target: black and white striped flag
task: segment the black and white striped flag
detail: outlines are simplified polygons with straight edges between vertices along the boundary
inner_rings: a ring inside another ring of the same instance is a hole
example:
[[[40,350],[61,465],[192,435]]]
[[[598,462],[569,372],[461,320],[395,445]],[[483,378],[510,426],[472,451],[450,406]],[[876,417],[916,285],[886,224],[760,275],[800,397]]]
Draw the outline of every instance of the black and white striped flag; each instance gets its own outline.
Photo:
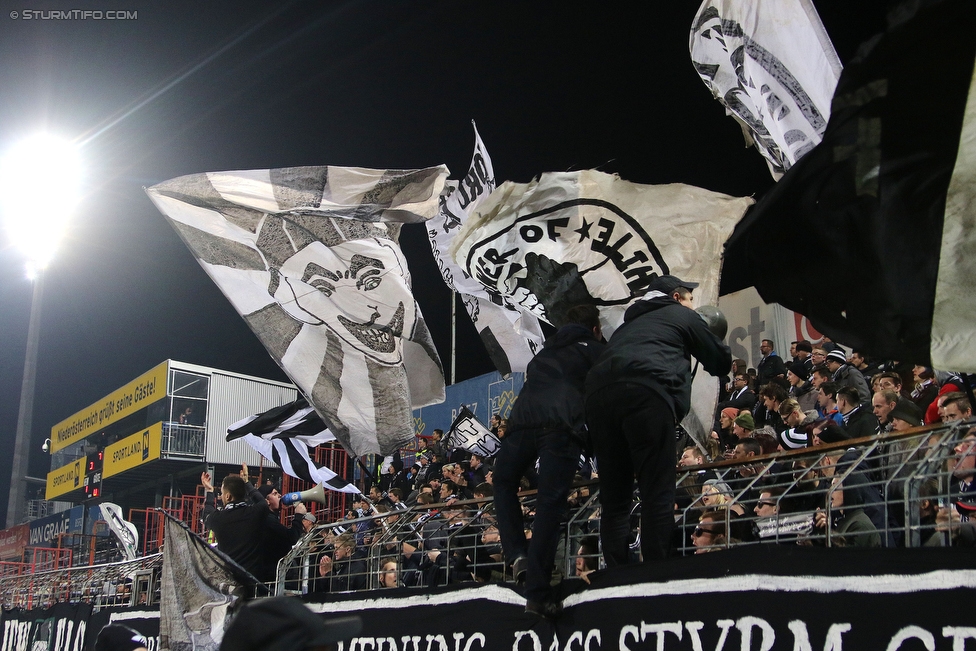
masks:
[[[309,451],[321,443],[336,440],[323,421],[302,397],[294,402],[275,408],[261,414],[250,416],[233,424],[228,428],[227,441],[242,439],[264,457],[280,466],[284,472],[290,476],[317,484],[322,483],[326,489],[349,493],[360,493],[359,489],[347,482],[327,467],[318,465],[312,459]]]
[[[444,379],[440,361],[420,309],[412,294],[409,269],[397,242],[401,223],[424,221],[435,216],[448,171],[444,166],[417,170],[376,170],[327,166],[194,174],[167,181],[147,189],[148,195],[167,218],[207,272],[276,361],[300,389],[344,447],[355,456],[373,453],[389,454],[414,437],[412,410],[444,400]]]

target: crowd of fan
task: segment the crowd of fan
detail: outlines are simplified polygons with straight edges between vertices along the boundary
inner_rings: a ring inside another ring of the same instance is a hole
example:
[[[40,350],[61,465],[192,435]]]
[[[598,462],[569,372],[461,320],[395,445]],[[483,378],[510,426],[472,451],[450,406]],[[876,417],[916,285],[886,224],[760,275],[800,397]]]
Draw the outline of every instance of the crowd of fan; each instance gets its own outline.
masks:
[[[678,444],[678,477],[673,548],[689,553],[719,550],[740,542],[772,541],[791,544],[826,544],[870,547],[903,545],[904,509],[888,509],[879,487],[898,473],[908,473],[936,443],[934,439],[921,451],[901,450],[896,441],[878,448],[878,453],[867,458],[841,442],[905,430],[925,424],[969,419],[972,414],[964,380],[956,375],[890,362],[872,364],[856,350],[849,354],[828,340],[816,348],[806,341],[793,342],[790,361],[776,355],[772,341],[762,341],[763,358],[754,370],[738,359],[722,391],[714,428],[706,446]],[[306,592],[332,592],[404,586],[425,587],[461,582],[490,582],[511,579],[513,570],[505,564],[491,500],[493,493],[491,460],[446,446],[442,430],[434,430],[430,438],[418,437],[413,449],[386,459],[367,495],[358,497],[342,523],[316,529],[309,546],[305,573],[286,567],[286,582],[303,581]],[[954,455],[943,462],[943,475],[925,480],[916,502],[923,545],[973,546],[976,537],[968,516],[976,506],[976,428],[954,447]],[[574,514],[571,549],[560,549],[560,568],[568,555],[575,556],[575,574],[585,579],[599,564],[599,507],[586,484],[597,472],[584,460],[568,505]],[[755,477],[770,461],[746,463],[752,457],[834,443],[814,466],[808,458],[774,461],[758,481]],[[313,528],[314,519],[300,504],[291,529],[276,531],[281,544],[272,556],[282,558],[288,545]],[[280,508],[277,490],[261,488],[273,514]],[[527,537],[531,537],[532,496],[523,500]],[[507,422],[494,416],[491,430],[504,439]],[[727,459],[741,462],[729,468],[700,468],[706,464]],[[522,489],[533,489],[533,477],[523,478]],[[273,572],[265,565],[262,578],[271,581]],[[953,505],[939,504],[944,495],[952,495]]]
[[[360,499],[339,526],[322,528],[320,537],[312,543],[309,556],[314,562],[316,575],[307,588],[310,592],[330,592],[402,586],[425,587],[462,582],[495,582],[513,578],[505,564],[491,498],[493,494],[491,461],[458,448],[446,448],[441,430],[434,430],[430,440],[418,436],[414,463],[404,464],[399,454],[386,459],[380,470],[379,481]],[[596,536],[584,537],[591,530],[596,530],[596,509],[577,528],[583,544],[577,549],[576,574],[584,577],[597,568],[598,552]],[[569,506],[583,505],[590,499],[589,486],[583,485],[571,493]],[[505,438],[506,421],[493,416],[490,429],[500,438]],[[534,514],[531,495],[524,500],[524,513],[529,524]],[[523,489],[532,489],[532,476],[523,480]],[[590,478],[587,467],[578,479],[581,483]]]
[[[830,532],[831,544],[874,547],[904,545],[905,509],[886,509],[880,486],[889,485],[889,491],[900,492],[902,484],[891,480],[906,476],[928,454],[934,454],[941,434],[936,434],[919,450],[909,453],[898,442],[882,445],[866,459],[843,442],[905,431],[922,425],[971,419],[972,411],[965,381],[957,375],[891,361],[871,363],[858,351],[848,352],[828,340],[816,348],[806,341],[792,342],[789,361],[776,355],[772,340],[762,341],[762,359],[755,369],[747,369],[744,360],[734,360],[732,376],[723,388],[715,425],[705,453],[696,445],[684,447],[678,465],[685,468],[723,459],[745,460],[765,454],[834,444],[815,467],[805,467],[805,461],[775,463],[758,481],[753,464],[739,465],[720,478],[710,471],[686,474],[679,490],[679,506],[705,508],[690,537],[700,552],[764,538],[818,545]],[[973,528],[965,524],[976,505],[976,485],[973,480],[976,430],[964,436],[944,462],[942,476],[928,478],[920,487],[917,505],[922,545],[973,545]],[[951,496],[953,504],[939,506],[939,496]]]

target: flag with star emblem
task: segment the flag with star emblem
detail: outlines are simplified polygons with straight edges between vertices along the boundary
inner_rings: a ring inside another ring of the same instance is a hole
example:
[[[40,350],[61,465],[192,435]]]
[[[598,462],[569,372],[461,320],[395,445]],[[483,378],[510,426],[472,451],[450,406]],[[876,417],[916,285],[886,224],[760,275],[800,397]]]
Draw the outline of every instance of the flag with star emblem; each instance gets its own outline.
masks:
[[[559,328],[564,322],[567,309],[585,303],[597,305],[606,337],[622,323],[626,308],[644,294],[649,283],[660,275],[671,274],[700,284],[694,293],[697,305],[717,304],[722,248],[737,222],[753,202],[751,198],[737,198],[682,184],[652,186],[631,183],[612,175],[590,170],[577,172],[544,174],[537,180],[527,184],[503,183],[472,215],[455,240],[450,254],[464,271],[517,308]],[[696,376],[696,383],[708,382],[714,389],[693,390],[693,397],[699,395],[711,406],[695,408],[684,426],[696,437],[709,431],[717,392],[717,382],[703,373]]]
[[[494,365],[502,376],[508,376],[512,371],[524,372],[528,363],[544,341],[538,321],[534,316],[522,313],[488,290],[458,267],[448,252],[454,237],[467,220],[468,216],[496,187],[491,160],[474,123],[475,147],[468,173],[460,182],[448,181],[448,191],[442,194],[438,216],[427,223],[428,235],[431,242],[433,256],[446,284],[460,295],[465,308],[479,334]]]
[[[830,113],[830,101],[843,68],[811,0],[757,0],[750,2],[735,0],[705,0],[698,11],[691,30],[690,47],[692,62],[704,83],[741,127],[748,144],[754,144],[765,159],[775,180],[821,141]]]
[[[329,166],[198,174],[172,179],[146,190],[207,272],[278,363],[307,398],[333,434],[352,455],[391,453],[413,438],[412,409],[441,402],[445,398],[442,366],[421,312],[411,292],[409,270],[397,242],[401,222],[422,222],[435,216],[448,171],[444,166],[412,171],[333,167]]]

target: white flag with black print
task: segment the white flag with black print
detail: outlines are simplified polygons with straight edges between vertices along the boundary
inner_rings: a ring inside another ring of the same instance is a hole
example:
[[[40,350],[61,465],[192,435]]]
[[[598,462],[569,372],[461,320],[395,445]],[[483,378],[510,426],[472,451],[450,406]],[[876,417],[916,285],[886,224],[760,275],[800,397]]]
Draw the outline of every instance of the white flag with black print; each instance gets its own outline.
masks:
[[[462,406],[461,410],[451,426],[447,439],[449,448],[460,448],[470,453],[485,458],[493,456],[501,448],[501,442],[494,433],[477,419],[477,418],[466,406]]]
[[[700,285],[694,292],[696,305],[717,305],[723,245],[753,199],[737,198],[682,184],[639,185],[602,172],[586,171],[546,174],[529,184],[504,183],[482,204],[457,237],[451,252],[456,262],[474,278],[523,310],[559,328],[565,321],[565,312],[576,305],[593,304],[600,310],[602,328],[607,339],[622,322],[625,309],[644,294],[649,283],[660,275],[671,274]],[[717,394],[717,379],[700,372],[693,383],[692,412],[682,425],[698,438],[710,431]]]
[[[442,194],[438,216],[427,223],[428,235],[431,242],[434,259],[447,286],[459,293],[466,310],[481,338],[491,359],[499,373],[507,377],[512,371],[523,372],[544,340],[538,321],[534,316],[523,313],[506,303],[499,295],[490,293],[486,288],[461,270],[449,255],[449,249],[454,237],[467,220],[468,216],[495,188],[495,179],[491,159],[473,121],[475,135],[475,148],[467,175],[460,182],[448,181],[448,191]]]
[[[691,60],[706,86],[740,125],[749,143],[754,143],[766,160],[771,173],[777,180],[804,155],[821,141],[830,113],[831,99],[843,68],[811,0],[704,0],[693,22],[690,39]]]
[[[401,222],[423,222],[435,215],[448,172],[445,166],[412,171],[345,168],[328,166],[195,174],[167,181],[146,190],[152,200],[171,223],[201,264],[274,358],[311,403],[340,442],[354,456],[391,453],[413,438],[412,409],[444,401],[443,369],[422,314],[412,294],[406,261],[397,242]]]
[[[331,469],[317,464],[312,458],[312,452],[318,444],[336,440],[323,421],[302,397],[294,402],[270,410],[261,414],[250,416],[233,424],[228,428],[227,441],[242,439],[265,458],[279,465],[287,475],[316,484],[323,484],[326,489],[349,493],[360,493],[359,489],[347,482]]]

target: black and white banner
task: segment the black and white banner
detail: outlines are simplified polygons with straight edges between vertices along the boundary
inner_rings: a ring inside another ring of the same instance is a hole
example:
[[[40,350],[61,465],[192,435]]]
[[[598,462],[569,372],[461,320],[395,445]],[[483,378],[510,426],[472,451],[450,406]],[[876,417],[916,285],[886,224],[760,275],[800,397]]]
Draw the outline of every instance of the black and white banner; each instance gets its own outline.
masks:
[[[326,603],[309,603],[310,608],[328,617],[354,612],[362,616],[363,632],[339,648],[343,651],[476,651],[502,649],[517,651],[800,651],[815,650],[962,651],[976,646],[976,627],[969,606],[976,597],[976,571],[965,557],[948,550],[887,550],[803,549],[769,545],[759,548],[725,551],[645,566],[627,566],[591,575],[593,585],[573,584],[579,591],[564,598],[564,614],[554,623],[524,614],[525,600],[512,589],[502,586],[465,587],[418,594],[408,589],[369,593],[369,598],[353,595]]]
[[[458,264],[472,277],[526,313],[559,327],[567,310],[577,304],[592,303],[600,309],[603,332],[608,338],[622,322],[626,308],[644,294],[649,283],[660,275],[671,274],[700,284],[695,293],[696,305],[716,305],[723,246],[739,219],[753,202],[751,198],[737,198],[682,184],[639,185],[599,171],[548,173],[528,184],[503,183],[478,209],[462,229],[450,251]],[[717,380],[699,372],[693,386],[692,411],[682,425],[700,440],[710,431],[717,395]]]
[[[358,494],[359,489],[344,480],[335,472],[327,467],[318,465],[311,457],[313,449],[318,445],[335,439],[322,420],[308,405],[303,397],[294,402],[272,409],[267,412],[242,419],[228,428],[227,441],[242,439],[265,458],[279,465],[286,474],[316,484],[322,484],[326,489],[342,492]]]
[[[448,181],[448,191],[441,198],[438,216],[426,223],[435,261],[447,285],[460,294],[466,310],[481,337],[489,355],[499,372],[505,377],[512,372],[524,372],[528,363],[544,341],[538,320],[535,316],[518,311],[496,294],[489,294],[486,288],[459,268],[449,254],[451,244],[470,214],[496,188],[492,163],[475,125],[475,148],[467,175],[460,182]]]
[[[491,457],[500,449],[501,443],[495,434],[478,420],[476,416],[464,405],[451,426],[447,440],[449,447],[463,449],[468,452],[483,457]]]
[[[779,179],[786,170],[821,141],[830,113],[830,103],[842,69],[840,61],[811,0],[756,0],[749,2],[730,0],[705,0],[698,11],[691,30],[690,47],[693,64],[707,87],[741,126],[748,141],[753,142],[764,157],[774,178]]]
[[[166,651],[218,651],[233,605],[247,595],[245,572],[190,531],[185,524],[167,516],[165,522],[165,539],[163,565],[161,577],[160,626],[160,648]]]
[[[22,609],[4,609],[0,615],[0,625],[2,629],[2,641],[0,647],[4,651],[91,651],[99,631],[110,623],[122,624],[137,631],[147,638],[148,651],[159,651],[159,611],[138,609],[106,608],[94,611],[90,604],[80,603],[75,604],[63,603],[48,608]]]
[[[329,166],[198,174],[166,181],[146,190],[158,208],[169,220],[203,267],[287,374],[297,384],[344,447],[354,455],[391,453],[413,437],[412,410],[444,400],[443,370],[419,306],[412,295],[409,270],[397,242],[401,222],[423,222],[436,214],[448,171],[444,166],[413,171],[342,168]]]

